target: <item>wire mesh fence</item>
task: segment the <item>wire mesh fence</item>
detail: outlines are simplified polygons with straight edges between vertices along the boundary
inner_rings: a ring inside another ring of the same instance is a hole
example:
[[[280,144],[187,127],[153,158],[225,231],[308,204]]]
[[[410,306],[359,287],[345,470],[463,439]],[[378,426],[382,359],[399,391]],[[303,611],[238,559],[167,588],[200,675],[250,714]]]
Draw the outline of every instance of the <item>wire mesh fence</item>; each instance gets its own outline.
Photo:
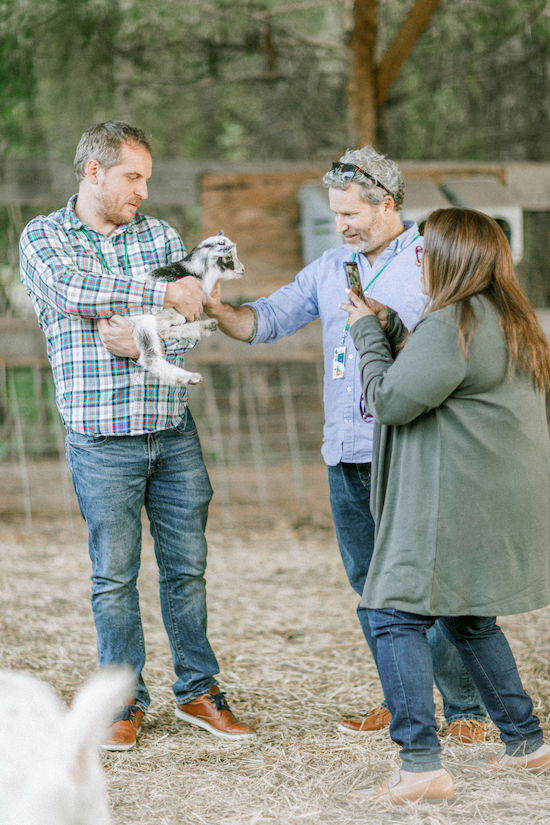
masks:
[[[234,508],[244,506],[263,514],[276,508],[302,516],[310,509],[311,484],[316,484],[322,465],[320,453],[323,420],[322,407],[322,367],[318,360],[285,362],[252,362],[201,365],[204,382],[189,389],[189,405],[198,426],[206,464],[215,480],[215,499],[226,523],[232,523]],[[26,529],[32,529],[33,515],[48,510],[64,513],[69,523],[74,518],[76,506],[64,454],[64,427],[55,405],[55,392],[49,364],[41,358],[24,363],[0,363],[0,464],[3,468],[3,503],[0,512],[18,512],[24,515]]]

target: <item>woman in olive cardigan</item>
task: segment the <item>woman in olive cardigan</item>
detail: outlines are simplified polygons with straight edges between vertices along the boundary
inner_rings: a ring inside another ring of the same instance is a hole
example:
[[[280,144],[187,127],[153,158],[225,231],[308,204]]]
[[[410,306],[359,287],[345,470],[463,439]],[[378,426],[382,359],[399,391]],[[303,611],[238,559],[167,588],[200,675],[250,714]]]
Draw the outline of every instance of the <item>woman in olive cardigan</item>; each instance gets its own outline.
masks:
[[[356,791],[352,797],[396,804],[420,798],[442,799],[454,796],[453,778],[441,767],[432,693],[433,674],[425,630],[439,617],[477,685],[491,717],[500,730],[505,749],[482,766],[486,770],[513,769],[550,770],[550,754],[528,695],[524,692],[510,648],[495,620],[496,615],[522,612],[550,605],[550,455],[544,391],[550,387],[550,357],[547,343],[534,312],[516,282],[509,246],[501,228],[485,215],[468,209],[437,210],[427,221],[424,234],[423,279],[430,305],[410,336],[394,312],[368,299],[364,302],[349,293],[350,303],[341,307],[349,313],[352,337],[360,355],[365,405],[376,421],[371,508],[376,522],[375,548],[362,600],[378,645],[379,670],[392,718],[390,735],[401,747],[402,770],[372,791]]]

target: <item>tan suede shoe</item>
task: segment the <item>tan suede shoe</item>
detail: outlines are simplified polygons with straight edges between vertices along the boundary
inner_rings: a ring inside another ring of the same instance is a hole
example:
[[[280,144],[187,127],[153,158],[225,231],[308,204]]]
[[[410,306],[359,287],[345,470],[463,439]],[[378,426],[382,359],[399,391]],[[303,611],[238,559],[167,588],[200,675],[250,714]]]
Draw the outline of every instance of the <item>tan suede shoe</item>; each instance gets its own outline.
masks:
[[[130,749],[135,746],[137,738],[141,728],[141,723],[144,717],[144,713],[140,708],[135,705],[135,697],[130,697],[120,714],[116,717],[114,722],[110,729],[108,737],[102,745],[102,749],[110,751],[125,751]]]
[[[175,716],[191,724],[202,728],[219,737],[234,740],[250,739],[256,736],[256,732],[253,727],[237,722],[230,709],[225,699],[225,694],[220,691],[218,685],[212,685],[208,693],[197,697],[189,702],[176,706]]]
[[[528,754],[508,755],[504,749],[497,754],[495,754],[485,761],[466,763],[464,767],[482,772],[486,772],[524,770],[535,773],[539,773],[550,770],[550,746],[546,744],[542,744],[538,749]]]
[[[452,777],[444,768],[433,771],[417,773],[399,770],[375,788],[353,791],[347,797],[360,804],[367,802],[376,803],[392,806],[397,806],[417,801],[441,802],[455,797],[455,789]]]
[[[382,729],[389,726],[392,716],[389,710],[381,706],[378,706],[367,713],[366,717],[343,719],[338,725],[338,729],[346,733],[366,733]]]
[[[449,725],[448,735],[462,743],[469,744],[485,741],[485,723],[477,720],[462,719],[452,721]]]

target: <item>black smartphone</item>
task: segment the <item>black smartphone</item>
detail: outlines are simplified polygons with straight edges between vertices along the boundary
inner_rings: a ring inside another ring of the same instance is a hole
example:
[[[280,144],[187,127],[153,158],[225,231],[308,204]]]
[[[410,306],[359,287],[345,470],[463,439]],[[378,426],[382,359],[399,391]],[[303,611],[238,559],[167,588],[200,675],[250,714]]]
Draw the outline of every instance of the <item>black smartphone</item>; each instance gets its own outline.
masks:
[[[359,297],[363,300],[363,290],[361,284],[358,268],[358,264],[355,262],[345,262],[344,265],[348,283],[350,290],[354,292]]]

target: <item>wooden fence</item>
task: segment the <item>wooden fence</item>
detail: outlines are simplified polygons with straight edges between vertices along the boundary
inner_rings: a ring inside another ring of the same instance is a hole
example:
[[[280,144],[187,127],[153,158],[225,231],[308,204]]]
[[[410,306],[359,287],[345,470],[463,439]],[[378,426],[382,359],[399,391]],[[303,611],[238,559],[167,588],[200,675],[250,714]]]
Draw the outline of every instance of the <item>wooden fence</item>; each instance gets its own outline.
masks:
[[[315,324],[290,339],[273,344],[251,347],[219,335],[203,341],[186,359],[187,366],[203,373],[203,383],[189,388],[189,405],[198,425],[206,464],[216,478],[216,499],[223,508],[225,521],[231,521],[234,506],[248,504],[265,513],[277,499],[278,504],[298,515],[308,510],[308,480],[314,467],[322,467],[320,449],[323,423],[322,400],[322,358],[319,326]],[[32,528],[33,513],[42,510],[44,499],[44,482],[38,464],[46,462],[50,468],[56,509],[71,519],[75,504],[64,456],[64,428],[55,406],[54,387],[43,338],[34,320],[0,319],[0,460],[10,480],[10,487],[4,495],[4,509],[24,511],[27,528]],[[236,483],[236,475],[247,479],[242,483]]]

